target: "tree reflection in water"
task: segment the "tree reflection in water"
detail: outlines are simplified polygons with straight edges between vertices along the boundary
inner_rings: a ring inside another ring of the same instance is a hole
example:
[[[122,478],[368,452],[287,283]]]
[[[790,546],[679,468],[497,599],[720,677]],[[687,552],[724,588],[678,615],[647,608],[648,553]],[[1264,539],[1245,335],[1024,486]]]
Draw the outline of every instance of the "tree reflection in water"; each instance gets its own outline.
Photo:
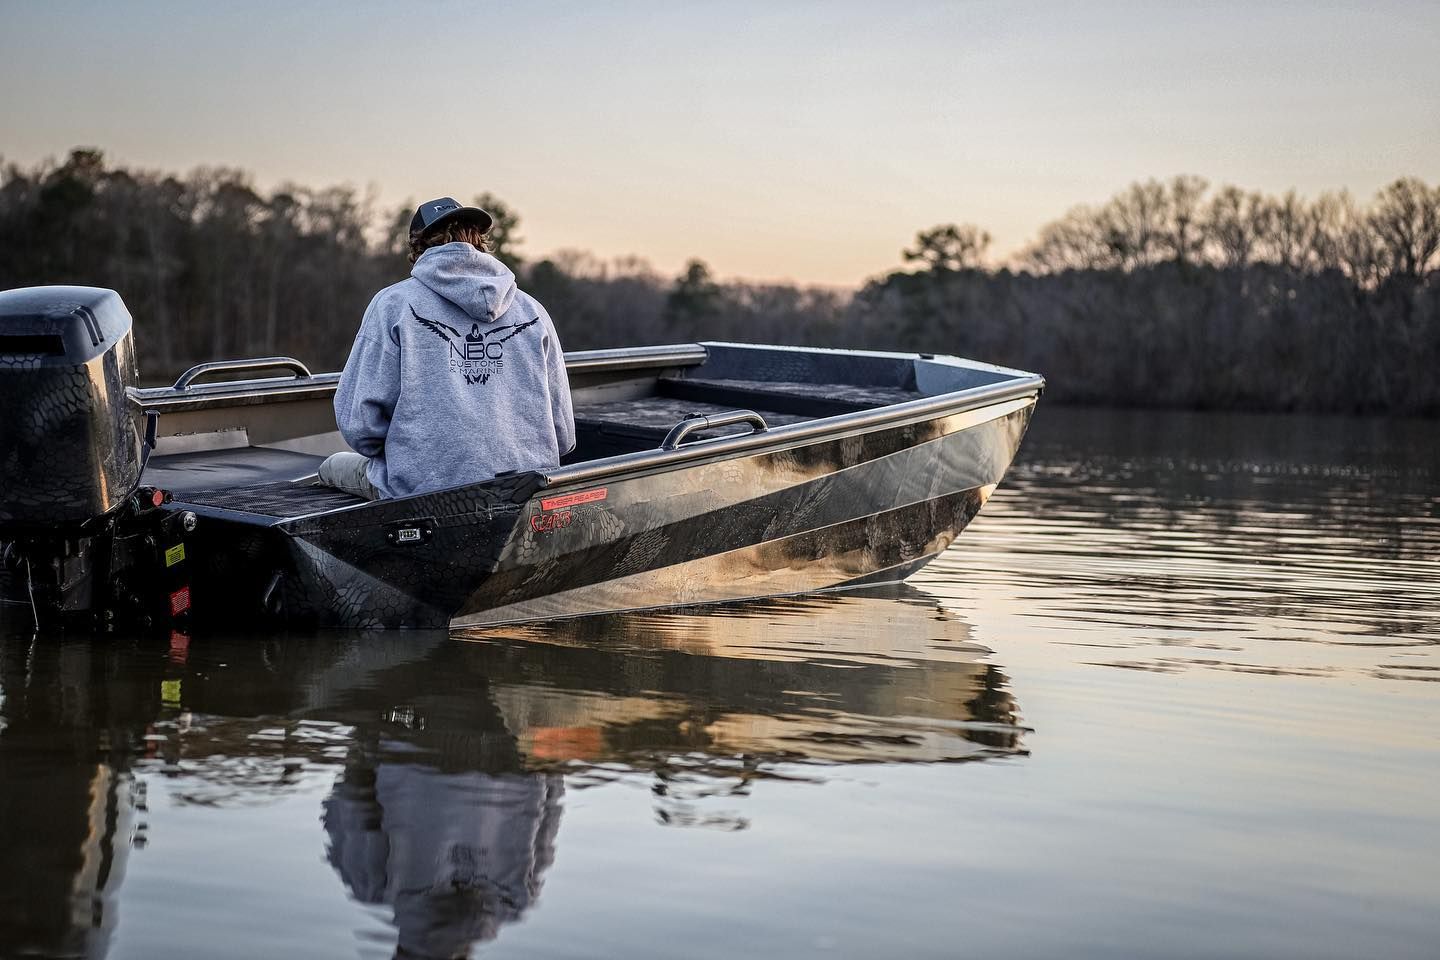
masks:
[[[354,900],[391,909],[400,955],[461,956],[533,906],[553,861],[565,789],[647,777],[658,823],[744,829],[743,799],[755,782],[769,778],[817,780],[836,764],[970,761],[1023,754],[1023,734],[1004,674],[969,639],[968,628],[917,590],[757,603],[703,611],[625,615],[450,635],[413,633],[273,638],[178,638],[169,650],[147,641],[39,641],[2,635],[0,761],[6,843],[0,869],[0,948],[101,956],[116,920],[113,904],[128,847],[143,835],[144,801],[135,784],[166,790],[171,802],[217,807],[261,803],[331,780],[321,816],[326,858]],[[718,796],[732,809],[711,809]]]
[[[103,957],[115,928],[114,893],[122,881],[130,847],[143,845],[144,796],[129,773],[148,722],[159,712],[159,685],[117,682],[118,658],[101,643],[78,643],[9,634],[0,629],[0,829],[0,955],[33,954],[81,957]]]

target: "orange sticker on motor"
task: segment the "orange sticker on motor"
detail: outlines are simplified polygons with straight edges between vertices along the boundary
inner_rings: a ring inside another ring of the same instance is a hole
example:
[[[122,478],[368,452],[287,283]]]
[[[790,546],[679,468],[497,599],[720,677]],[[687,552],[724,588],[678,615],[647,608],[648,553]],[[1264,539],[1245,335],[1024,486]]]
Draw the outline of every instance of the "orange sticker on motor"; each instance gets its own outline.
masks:
[[[550,498],[542,499],[541,506],[542,511],[550,511],[605,500],[608,494],[608,488],[599,488]]]

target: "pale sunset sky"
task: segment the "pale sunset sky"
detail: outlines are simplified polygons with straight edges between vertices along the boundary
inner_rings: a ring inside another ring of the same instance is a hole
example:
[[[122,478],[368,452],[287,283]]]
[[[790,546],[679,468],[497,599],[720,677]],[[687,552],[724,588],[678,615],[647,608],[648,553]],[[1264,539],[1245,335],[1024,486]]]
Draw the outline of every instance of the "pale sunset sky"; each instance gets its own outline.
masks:
[[[994,234],[996,259],[1024,246],[1042,225],[1078,203],[1099,203],[1134,180],[1188,173],[1264,191],[1348,189],[1363,199],[1400,175],[1440,181],[1440,2],[1405,3],[702,3],[254,2],[93,2],[2,0],[0,9],[0,160],[28,165],[79,145],[100,147],[112,163],[176,172],[207,164],[240,167],[264,190],[281,184],[374,186],[383,205],[489,190],[520,211],[526,256],[575,247],[605,258],[633,253],[672,274],[691,256],[707,260],[718,275],[851,286],[894,267],[916,231],[941,222],[974,222]]]

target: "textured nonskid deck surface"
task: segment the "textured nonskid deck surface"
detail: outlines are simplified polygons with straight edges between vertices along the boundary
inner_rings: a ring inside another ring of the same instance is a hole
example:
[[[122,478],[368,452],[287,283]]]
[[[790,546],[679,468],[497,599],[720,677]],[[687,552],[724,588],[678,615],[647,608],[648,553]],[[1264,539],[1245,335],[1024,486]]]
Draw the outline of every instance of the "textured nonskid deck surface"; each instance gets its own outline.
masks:
[[[191,491],[212,490],[297,480],[315,473],[324,457],[265,447],[238,447],[230,449],[205,451],[154,457],[145,468],[143,483],[173,492],[178,499],[188,499]]]
[[[661,389],[672,396],[692,396],[709,399],[713,402],[807,412],[812,417],[850,412],[920,399],[924,395],[916,391],[893,386],[832,383],[810,383],[779,381],[761,381],[687,376],[660,379]]]
[[[277,481],[258,485],[195,491],[178,498],[184,503],[217,508],[279,519],[292,519],[365,503],[362,498],[312,481]]]
[[[668,430],[691,414],[715,415],[731,411],[736,407],[705,402],[665,397],[650,397],[585,405],[575,409],[576,424],[609,428],[628,432],[652,434],[661,439]],[[775,426],[800,422],[811,418],[803,416],[760,410],[769,426]],[[735,427],[699,432],[693,435],[700,438],[738,432]]]
[[[360,498],[317,483],[312,479],[324,457],[262,447],[239,447],[226,450],[196,452],[154,458],[146,468],[143,479],[145,483],[169,491],[178,502],[254,514],[275,519],[289,519],[365,502]]]

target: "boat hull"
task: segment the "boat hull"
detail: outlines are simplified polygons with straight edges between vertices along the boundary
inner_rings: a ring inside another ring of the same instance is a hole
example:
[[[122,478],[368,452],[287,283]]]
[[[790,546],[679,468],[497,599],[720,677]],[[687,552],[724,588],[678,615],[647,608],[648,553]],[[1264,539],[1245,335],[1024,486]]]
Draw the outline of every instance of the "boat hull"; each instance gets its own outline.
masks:
[[[970,522],[1003,477],[1021,442],[1035,404],[1033,395],[950,413],[811,437],[781,438],[738,455],[731,452],[567,482],[528,473],[457,490],[327,512],[264,526],[207,516],[189,546],[194,565],[193,614],[200,619],[268,619],[306,625],[374,628],[476,626],[624,610],[759,598],[903,580],[948,547]]]

